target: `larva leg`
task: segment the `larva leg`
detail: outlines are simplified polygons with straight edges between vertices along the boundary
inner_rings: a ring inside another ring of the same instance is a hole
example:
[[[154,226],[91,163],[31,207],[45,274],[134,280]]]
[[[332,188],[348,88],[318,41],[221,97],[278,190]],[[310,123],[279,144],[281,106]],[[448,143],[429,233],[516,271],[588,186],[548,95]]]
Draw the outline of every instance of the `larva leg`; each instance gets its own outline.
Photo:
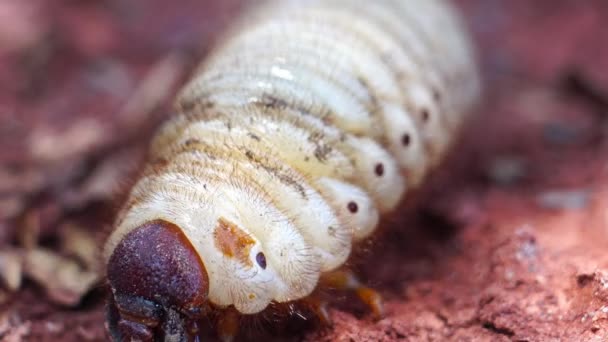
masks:
[[[239,331],[239,313],[233,307],[229,307],[229,308],[223,311],[218,321],[217,326],[217,332],[220,339],[225,342],[229,342],[234,340]]]
[[[354,291],[358,297],[371,311],[375,319],[380,319],[384,316],[383,301],[381,295],[376,291],[371,288],[364,286],[352,271],[348,270],[338,270],[324,274],[320,281],[327,286],[339,290],[345,290]]]
[[[328,302],[317,295],[311,295],[303,300],[304,302],[315,315],[319,320],[322,325],[327,326],[332,326],[333,322],[329,314],[328,309]]]

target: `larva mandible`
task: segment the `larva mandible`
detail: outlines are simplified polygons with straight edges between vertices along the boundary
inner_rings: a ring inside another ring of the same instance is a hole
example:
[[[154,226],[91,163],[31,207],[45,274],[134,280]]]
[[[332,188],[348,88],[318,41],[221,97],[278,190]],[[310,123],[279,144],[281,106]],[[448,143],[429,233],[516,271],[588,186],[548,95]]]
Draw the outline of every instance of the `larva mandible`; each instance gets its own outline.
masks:
[[[233,338],[237,324],[232,317],[262,312],[272,303],[287,303],[308,298],[322,279],[331,279],[345,289],[359,290],[360,297],[379,312],[376,294],[339,271],[349,256],[353,245],[372,234],[382,213],[392,210],[409,190],[417,186],[432,167],[437,164],[455,136],[478,95],[479,83],[470,44],[456,13],[445,0],[384,0],[380,1],[316,0],[299,2],[277,1],[249,14],[201,66],[176,98],[176,113],[160,130],[152,143],[148,164],[134,186],[104,249],[110,295],[108,306],[108,327],[114,340],[185,341],[196,337],[196,324],[211,313],[221,316],[220,335]]]

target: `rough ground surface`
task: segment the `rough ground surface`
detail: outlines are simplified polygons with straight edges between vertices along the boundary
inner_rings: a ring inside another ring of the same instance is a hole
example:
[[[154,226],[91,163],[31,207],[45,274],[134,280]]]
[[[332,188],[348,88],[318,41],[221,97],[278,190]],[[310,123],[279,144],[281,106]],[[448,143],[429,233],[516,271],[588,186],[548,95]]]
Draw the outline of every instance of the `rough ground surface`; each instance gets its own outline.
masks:
[[[449,159],[421,192],[384,223],[384,232],[366,247],[355,263],[363,278],[386,297],[387,317],[374,323],[362,307],[338,296],[332,313],[334,328],[307,330],[294,340],[318,341],[608,341],[608,40],[608,3],[603,0],[459,0],[479,47],[486,86],[483,105]],[[153,0],[143,1],[7,0],[0,2],[0,316],[0,341],[103,341],[103,290],[95,284],[95,251],[91,240],[110,225],[113,211],[153,128],[163,116],[173,92],[219,31],[234,18],[240,1]]]

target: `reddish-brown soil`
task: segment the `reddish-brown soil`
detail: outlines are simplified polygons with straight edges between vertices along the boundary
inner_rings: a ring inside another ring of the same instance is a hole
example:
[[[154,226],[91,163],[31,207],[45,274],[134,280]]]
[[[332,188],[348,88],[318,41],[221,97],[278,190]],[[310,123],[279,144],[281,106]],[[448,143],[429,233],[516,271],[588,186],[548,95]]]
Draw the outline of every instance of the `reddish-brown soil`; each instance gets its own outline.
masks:
[[[458,0],[477,42],[485,84],[483,103],[445,164],[431,178],[429,183],[383,224],[383,232],[359,253],[353,268],[386,298],[386,317],[374,322],[364,307],[338,296],[331,311],[334,327],[307,329],[292,339],[315,341],[608,341],[608,37],[608,3],[604,0]],[[127,183],[131,169],[140,161],[146,141],[166,111],[173,92],[223,28],[235,17],[241,1],[154,0],[140,1],[11,0],[0,2],[0,250],[43,248],[61,250],[62,232],[68,223],[96,236],[107,228],[124,186],[110,192],[111,185]],[[24,269],[26,276],[18,290],[10,292],[4,279],[0,286],[0,341],[105,341],[103,322],[103,289],[95,287],[81,299],[82,292],[58,292]],[[7,276],[7,262],[0,255],[0,278]]]

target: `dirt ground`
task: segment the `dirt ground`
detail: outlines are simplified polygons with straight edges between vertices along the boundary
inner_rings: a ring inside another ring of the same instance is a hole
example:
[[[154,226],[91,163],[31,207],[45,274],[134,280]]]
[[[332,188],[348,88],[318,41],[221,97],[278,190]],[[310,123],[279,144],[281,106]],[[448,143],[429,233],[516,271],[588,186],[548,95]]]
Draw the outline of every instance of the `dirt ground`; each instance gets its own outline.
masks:
[[[293,340],[332,341],[608,341],[608,29],[608,3],[604,0],[457,0],[476,39],[485,83],[483,103],[445,164],[431,178],[427,185],[383,223],[383,232],[360,251],[352,267],[386,298],[386,317],[375,323],[363,307],[338,295],[331,311],[333,328],[311,327],[299,333]],[[214,38],[233,19],[243,1],[235,1],[7,0],[0,2],[0,341],[105,341],[103,318],[104,292],[97,267],[99,238],[106,231],[153,129],[167,112],[169,100],[197,61],[209,49]]]

